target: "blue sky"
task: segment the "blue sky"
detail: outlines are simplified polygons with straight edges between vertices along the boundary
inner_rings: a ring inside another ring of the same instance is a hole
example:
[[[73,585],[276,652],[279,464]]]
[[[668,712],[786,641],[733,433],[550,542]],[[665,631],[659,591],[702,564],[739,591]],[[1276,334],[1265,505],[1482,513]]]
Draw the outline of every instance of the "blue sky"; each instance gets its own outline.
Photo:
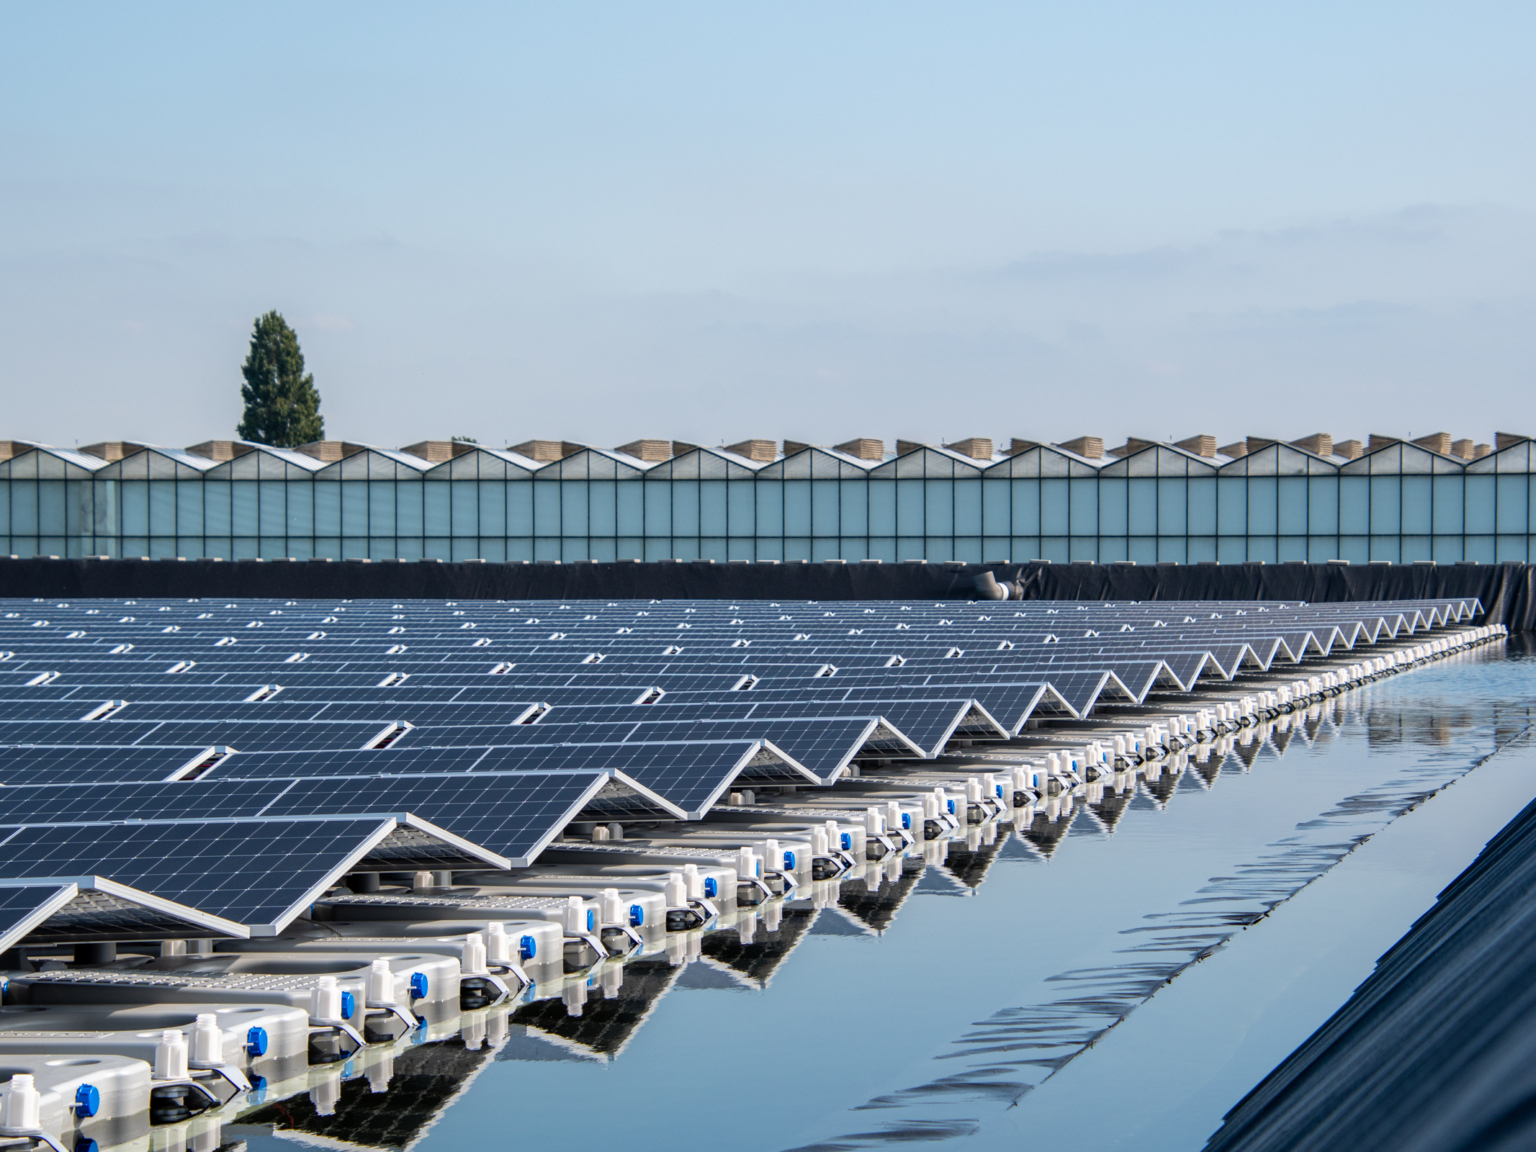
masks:
[[[255,314],[276,307],[298,328],[333,436],[387,444],[466,433],[497,444],[544,436],[612,446],[644,435],[718,444],[752,436],[832,442],[857,435],[915,439],[1272,435],[1536,431],[1531,385],[1536,346],[1536,82],[1529,64],[1536,8],[1516,3],[1086,3],[495,4],[4,5],[0,51],[0,325],[7,435],[67,444],[119,437],[179,445],[231,433],[239,414],[238,368]]]

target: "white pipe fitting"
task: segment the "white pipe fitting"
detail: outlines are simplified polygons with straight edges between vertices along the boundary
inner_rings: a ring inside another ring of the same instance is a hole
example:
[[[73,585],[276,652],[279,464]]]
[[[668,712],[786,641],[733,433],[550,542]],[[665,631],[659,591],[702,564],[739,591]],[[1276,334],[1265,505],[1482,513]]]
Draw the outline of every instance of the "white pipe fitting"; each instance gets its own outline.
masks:
[[[582,900],[578,895],[567,896],[566,905],[563,911],[563,929],[565,933],[572,935],[582,935],[587,933],[586,911]]]
[[[460,962],[461,974],[469,975],[486,973],[488,969],[488,953],[483,936],[477,932],[466,935],[462,949]]]
[[[168,1029],[162,1032],[161,1038],[155,1049],[154,1073],[155,1079],[168,1080],[188,1079],[188,1055],[185,1036],[180,1030]]]
[[[223,1064],[223,1034],[217,1023],[217,1017],[212,1013],[197,1014],[193,1027],[193,1035],[191,1061],[201,1066],[213,1066]]]
[[[371,963],[367,981],[366,1001],[368,1005],[381,1007],[395,1004],[394,983],[394,975],[388,961],[383,959],[375,959]]]
[[[3,1112],[3,1123],[5,1128],[15,1131],[36,1130],[40,1128],[40,1095],[36,1089],[34,1077],[30,1074],[18,1073],[12,1076],[7,1087]]]
[[[312,1018],[319,1020],[337,1020],[341,1018],[341,992],[335,976],[320,976],[311,992],[310,1014]]]
[[[488,964],[505,965],[511,963],[511,943],[504,926],[501,922],[491,922],[486,929],[486,956]]]

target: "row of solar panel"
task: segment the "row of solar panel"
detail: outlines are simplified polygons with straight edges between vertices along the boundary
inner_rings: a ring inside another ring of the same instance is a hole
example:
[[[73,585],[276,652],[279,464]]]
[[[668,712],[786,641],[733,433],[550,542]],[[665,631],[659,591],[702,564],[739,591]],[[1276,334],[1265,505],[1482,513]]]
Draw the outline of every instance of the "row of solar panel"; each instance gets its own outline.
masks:
[[[1258,655],[1247,640],[1219,645],[1171,644],[1150,656],[1056,644],[1051,659],[920,659],[900,667],[851,666],[826,677],[818,665],[765,661],[744,687],[739,666],[693,652],[662,664],[621,659],[557,672],[508,670],[494,678],[468,660],[402,663],[379,654],[288,664],[204,659],[173,678],[159,665],[95,659],[60,661],[46,678],[0,674],[0,888],[80,875],[132,887],[216,920],[228,932],[277,927],[348,869],[526,864],[577,814],[635,818],[699,818],[738,782],[830,784],[855,756],[935,755],[955,732],[1001,739],[1044,711],[1080,715],[1103,699],[1137,700],[1195,660],[1226,675]],[[1324,635],[1358,641],[1370,625],[1380,635],[1470,610],[1459,604],[1334,615]],[[18,661],[46,643],[52,622],[6,640]],[[154,631],[154,649],[173,653],[185,634]],[[146,632],[178,614],[155,612]],[[969,626],[983,636],[990,621],[972,617]],[[1120,616],[1142,619],[1147,613],[1121,605]]]
[[[918,611],[993,613],[998,604],[988,601],[744,601],[730,605],[719,601],[653,600],[556,602],[547,600],[403,601],[369,600],[305,601],[251,598],[236,601],[127,599],[50,600],[38,598],[0,603],[0,620],[49,611],[74,611],[89,615],[110,615],[115,607],[139,612],[185,610],[212,616],[222,610],[238,616],[260,617],[322,613],[326,615],[416,613],[444,621],[472,616],[531,615],[541,617],[577,611],[588,617],[617,613],[708,617],[756,614],[881,615]],[[1306,608],[1317,611],[1383,607],[1404,611],[1451,607],[1462,600],[1452,597],[1407,601],[1344,601],[1326,602],[1246,600],[1237,603],[1194,600],[1136,601],[1029,601],[1008,607],[1052,614],[1064,612],[1115,613],[1152,608],[1163,611],[1186,610],[1210,614],[1256,612],[1290,608]]]

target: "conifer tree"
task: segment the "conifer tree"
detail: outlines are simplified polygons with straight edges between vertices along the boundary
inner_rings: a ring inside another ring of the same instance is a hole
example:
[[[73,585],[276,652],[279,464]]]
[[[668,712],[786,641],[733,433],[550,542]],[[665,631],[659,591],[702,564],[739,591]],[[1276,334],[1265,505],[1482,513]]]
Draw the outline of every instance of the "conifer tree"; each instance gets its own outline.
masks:
[[[242,439],[288,449],[324,438],[324,423],[319,411],[320,398],[312,374],[305,374],[303,355],[295,332],[277,311],[270,311],[255,320],[249,353],[242,368],[244,413],[236,435]]]

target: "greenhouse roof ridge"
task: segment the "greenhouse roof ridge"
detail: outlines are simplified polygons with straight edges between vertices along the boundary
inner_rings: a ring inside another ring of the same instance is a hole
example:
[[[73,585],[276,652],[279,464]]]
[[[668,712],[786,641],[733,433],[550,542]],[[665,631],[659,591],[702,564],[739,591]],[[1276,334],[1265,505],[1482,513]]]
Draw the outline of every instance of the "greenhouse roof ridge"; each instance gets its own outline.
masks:
[[[1006,440],[972,437],[946,443],[859,438],[834,445],[784,441],[750,440],[715,447],[667,440],[640,440],[611,449],[564,441],[526,441],[510,448],[495,448],[464,439],[419,442],[400,449],[335,439],[291,449],[238,440],[208,440],[181,450],[140,441],[107,441],[71,449],[30,440],[0,440],[0,471],[12,474],[21,461],[43,455],[70,466],[72,473],[114,478],[158,473],[168,468],[184,476],[207,474],[210,478],[245,475],[309,475],[319,480],[388,473],[402,478],[457,479],[478,457],[507,478],[581,479],[586,476],[623,479],[736,478],[818,475],[830,468],[843,476],[906,477],[934,471],[955,476],[1025,476],[1025,459],[1045,454],[1074,464],[1073,474],[1110,470],[1111,475],[1126,474],[1126,462],[1154,453],[1129,471],[1131,475],[1159,474],[1154,461],[1176,462],[1179,468],[1252,474],[1275,461],[1309,461],[1300,471],[1389,472],[1388,460],[1401,461],[1406,471],[1503,470],[1492,459],[1514,451],[1528,454],[1532,436],[1499,431],[1494,446],[1439,432],[1413,439],[1372,432],[1365,440],[1336,440],[1325,432],[1293,440],[1251,436],[1217,448],[1215,435],[1199,434],[1175,440],[1128,437],[1123,445],[1106,448],[1101,437],[1083,436],[1057,443],[1013,437]]]

